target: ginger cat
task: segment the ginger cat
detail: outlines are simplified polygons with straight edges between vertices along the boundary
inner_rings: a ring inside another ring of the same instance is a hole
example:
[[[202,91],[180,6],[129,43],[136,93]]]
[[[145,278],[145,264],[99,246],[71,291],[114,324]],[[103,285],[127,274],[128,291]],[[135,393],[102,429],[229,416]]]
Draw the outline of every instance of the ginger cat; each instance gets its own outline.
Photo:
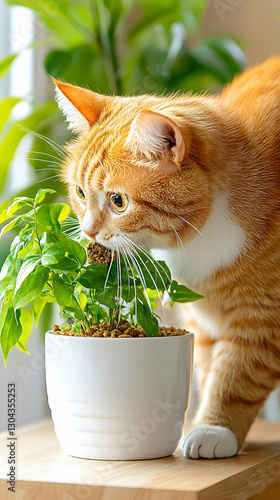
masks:
[[[58,102],[72,129],[79,135],[67,148],[68,154],[63,167],[63,177],[68,186],[71,204],[80,221],[81,228],[90,240],[131,255],[136,253],[138,244],[156,249],[169,266],[173,276],[206,297],[190,306],[193,320],[188,328],[196,333],[195,352],[201,391],[201,402],[194,427],[184,439],[182,446],[184,455],[191,458],[233,457],[241,448],[246,434],[262,405],[280,377],[280,62],[280,58],[272,58],[238,77],[216,97],[194,95],[119,97],[104,96],[56,80]]]

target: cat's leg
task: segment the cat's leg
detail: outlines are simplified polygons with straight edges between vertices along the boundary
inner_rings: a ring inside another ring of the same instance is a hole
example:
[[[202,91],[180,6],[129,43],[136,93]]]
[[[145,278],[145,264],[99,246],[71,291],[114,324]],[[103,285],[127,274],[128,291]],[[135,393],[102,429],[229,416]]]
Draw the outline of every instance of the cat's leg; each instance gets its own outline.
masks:
[[[218,341],[214,347],[211,366],[205,386],[202,401],[195,422],[196,426],[190,431],[184,439],[182,445],[183,455],[192,458],[221,458],[235,455],[241,447],[248,431],[258,412],[270,392],[275,386],[280,376],[280,346],[270,340],[271,336],[267,334],[253,335],[240,334],[240,332],[231,330]]]
[[[202,401],[204,389],[210,373],[212,361],[213,349],[216,341],[210,336],[207,336],[204,332],[194,327],[193,330],[190,330],[195,332],[194,355],[194,358],[197,371],[197,376],[199,387],[200,397],[200,401]]]

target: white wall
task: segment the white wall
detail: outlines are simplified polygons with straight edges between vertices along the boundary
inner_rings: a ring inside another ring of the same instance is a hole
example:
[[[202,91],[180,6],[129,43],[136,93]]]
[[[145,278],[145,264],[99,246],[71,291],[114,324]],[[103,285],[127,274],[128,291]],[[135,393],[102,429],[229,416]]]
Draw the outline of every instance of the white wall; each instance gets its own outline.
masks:
[[[204,21],[202,32],[203,36],[221,34],[225,34],[233,36],[241,45],[247,57],[248,65],[254,65],[262,62],[270,56],[280,54],[280,0],[210,0],[206,15]]]

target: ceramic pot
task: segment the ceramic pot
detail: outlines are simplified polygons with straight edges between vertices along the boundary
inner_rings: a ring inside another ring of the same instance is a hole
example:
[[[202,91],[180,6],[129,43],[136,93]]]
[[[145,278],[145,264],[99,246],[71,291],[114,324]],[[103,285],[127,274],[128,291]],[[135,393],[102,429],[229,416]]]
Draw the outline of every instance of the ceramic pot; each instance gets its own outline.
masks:
[[[57,437],[62,448],[67,454],[81,458],[105,460],[134,460],[164,457],[173,453],[179,443],[191,392],[193,372],[193,353],[194,335],[190,333],[182,336],[151,338],[98,338],[61,336],[48,331],[45,336],[46,368],[46,379],[48,398]]]

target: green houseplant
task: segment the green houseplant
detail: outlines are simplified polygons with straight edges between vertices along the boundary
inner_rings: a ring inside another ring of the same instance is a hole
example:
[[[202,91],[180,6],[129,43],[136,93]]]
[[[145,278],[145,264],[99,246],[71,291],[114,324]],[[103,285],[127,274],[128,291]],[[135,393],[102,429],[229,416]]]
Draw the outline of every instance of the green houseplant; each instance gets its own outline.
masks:
[[[26,343],[33,327],[33,319],[37,327],[39,316],[48,302],[57,302],[64,322],[58,331],[65,336],[46,333],[46,373],[48,396],[58,439],[65,452],[78,457],[104,459],[138,459],[165,456],[173,452],[180,439],[192,383],[193,335],[186,332],[177,337],[158,337],[159,329],[158,320],[153,309],[165,293],[172,302],[185,302],[197,300],[200,296],[172,279],[168,268],[164,262],[156,261],[145,251],[139,255],[139,264],[117,254],[115,260],[113,254],[107,263],[88,263],[85,247],[62,231],[71,207],[63,203],[44,203],[46,194],[53,194],[52,189],[40,189],[34,199],[26,197],[17,198],[2,212],[0,222],[6,222],[1,234],[16,228],[18,233],[12,242],[9,254],[1,270],[0,277],[1,310],[0,315],[1,346],[5,364],[10,350],[15,346],[28,353]],[[139,326],[146,335],[134,340],[123,335],[107,340],[101,338],[90,338],[83,333],[106,324],[105,330],[116,328],[123,322],[129,322],[130,328]],[[136,424],[147,427],[147,422],[154,429],[138,441],[131,433]],[[76,337],[66,335],[69,329]],[[165,411],[164,416],[158,417],[159,411]],[[99,432],[105,440],[100,443]],[[135,371],[142,376],[135,379]]]
[[[140,255],[138,265],[119,255],[108,264],[102,263],[88,264],[85,248],[82,244],[68,237],[61,226],[71,211],[69,205],[62,203],[43,203],[46,194],[54,194],[52,189],[40,189],[34,199],[26,197],[16,198],[0,215],[0,222],[9,221],[3,228],[1,235],[17,227],[18,232],[11,244],[10,252],[2,267],[0,275],[0,292],[2,299],[0,318],[1,346],[5,363],[9,352],[15,345],[23,351],[27,351],[26,342],[32,330],[33,318],[36,326],[45,305],[49,302],[55,302],[59,305],[61,316],[65,320],[61,330],[71,329],[66,320],[72,321],[72,330],[78,334],[81,328],[86,329],[96,323],[106,321],[112,326],[122,318],[141,326],[149,336],[157,336],[159,327],[157,318],[153,311],[157,304],[157,298],[161,299],[163,292],[167,292],[169,299],[173,302],[187,302],[196,300],[202,297],[171,279],[170,272],[164,261],[156,261],[145,251]]]

